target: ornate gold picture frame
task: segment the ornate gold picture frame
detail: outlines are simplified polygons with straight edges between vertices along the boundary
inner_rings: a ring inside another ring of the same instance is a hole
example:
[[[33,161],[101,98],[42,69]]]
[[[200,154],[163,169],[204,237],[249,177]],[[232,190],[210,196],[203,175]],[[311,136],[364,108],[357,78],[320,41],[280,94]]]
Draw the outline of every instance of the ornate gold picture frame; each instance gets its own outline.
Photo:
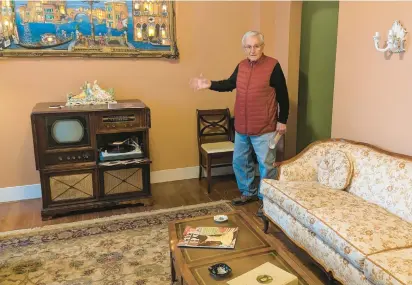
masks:
[[[179,55],[176,41],[175,10],[175,1],[159,0],[56,0],[52,1],[44,0],[0,0],[0,56],[7,57],[37,57],[42,56],[65,57],[96,57],[111,58],[118,57],[141,58],[164,58],[177,59]]]

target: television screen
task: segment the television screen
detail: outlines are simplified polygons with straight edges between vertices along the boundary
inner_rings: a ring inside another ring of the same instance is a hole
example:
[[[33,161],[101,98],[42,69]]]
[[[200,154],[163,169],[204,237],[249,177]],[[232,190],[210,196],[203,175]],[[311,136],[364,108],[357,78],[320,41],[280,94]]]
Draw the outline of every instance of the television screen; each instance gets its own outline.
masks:
[[[84,127],[80,121],[76,119],[66,119],[64,120],[56,120],[53,125],[51,131],[54,140],[58,143],[77,143],[81,141],[84,137],[85,131]]]

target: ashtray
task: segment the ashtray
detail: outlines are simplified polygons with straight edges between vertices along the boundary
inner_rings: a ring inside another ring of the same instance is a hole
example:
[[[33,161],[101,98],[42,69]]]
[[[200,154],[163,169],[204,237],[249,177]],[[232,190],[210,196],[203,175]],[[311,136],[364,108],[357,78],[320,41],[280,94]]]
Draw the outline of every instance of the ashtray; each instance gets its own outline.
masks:
[[[208,268],[209,272],[215,277],[219,277],[222,278],[228,276],[232,271],[232,270],[227,264],[223,263],[220,263],[213,265]]]
[[[215,215],[214,217],[214,221],[217,222],[224,222],[228,220],[228,216],[224,215]]]

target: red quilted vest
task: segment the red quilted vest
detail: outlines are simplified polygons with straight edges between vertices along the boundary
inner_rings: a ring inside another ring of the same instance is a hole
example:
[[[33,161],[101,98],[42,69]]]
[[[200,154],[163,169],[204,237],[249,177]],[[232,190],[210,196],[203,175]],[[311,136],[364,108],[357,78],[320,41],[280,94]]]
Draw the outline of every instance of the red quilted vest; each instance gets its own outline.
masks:
[[[235,129],[239,134],[256,135],[260,135],[266,133],[276,131],[277,109],[277,103],[275,89],[270,86],[270,77],[278,61],[276,59],[263,55],[257,62],[251,62],[247,59],[240,62],[238,70],[236,87],[237,91],[234,111],[235,115]]]

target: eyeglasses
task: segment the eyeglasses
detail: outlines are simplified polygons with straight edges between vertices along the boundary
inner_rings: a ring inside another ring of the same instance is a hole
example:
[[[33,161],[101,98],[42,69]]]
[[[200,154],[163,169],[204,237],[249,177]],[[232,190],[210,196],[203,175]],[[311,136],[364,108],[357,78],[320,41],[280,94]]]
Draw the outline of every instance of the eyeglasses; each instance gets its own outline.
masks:
[[[258,45],[250,46],[251,45],[244,46],[245,49],[250,51],[250,49],[251,51],[253,47],[255,50],[261,49],[260,48],[264,45],[260,44],[262,45]]]

